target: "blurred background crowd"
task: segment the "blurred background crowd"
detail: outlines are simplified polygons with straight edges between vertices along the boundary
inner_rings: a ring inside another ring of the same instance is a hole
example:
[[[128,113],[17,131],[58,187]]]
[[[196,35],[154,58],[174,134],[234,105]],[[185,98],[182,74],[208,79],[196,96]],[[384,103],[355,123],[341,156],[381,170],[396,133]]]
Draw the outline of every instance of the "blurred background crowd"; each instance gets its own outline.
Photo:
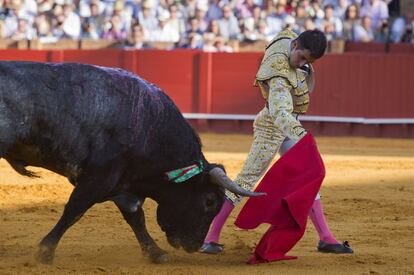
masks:
[[[169,42],[174,47],[200,49],[207,51],[233,52],[230,41],[254,42],[260,40],[269,41],[285,27],[299,33],[305,30],[320,29],[326,33],[328,40],[343,40],[357,42],[404,43],[414,43],[414,12],[409,10],[400,11],[399,1],[391,0],[0,0],[0,39],[26,40],[37,39],[44,43],[56,41],[63,38],[69,39],[114,40],[122,42],[123,47],[139,49],[151,47],[151,42]]]

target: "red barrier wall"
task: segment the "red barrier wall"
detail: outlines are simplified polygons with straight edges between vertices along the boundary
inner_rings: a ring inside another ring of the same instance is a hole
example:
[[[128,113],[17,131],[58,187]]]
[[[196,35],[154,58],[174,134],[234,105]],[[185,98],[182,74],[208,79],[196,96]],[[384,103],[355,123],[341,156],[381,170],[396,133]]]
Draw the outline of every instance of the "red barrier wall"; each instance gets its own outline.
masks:
[[[255,53],[244,53],[236,54],[222,53],[212,54],[211,65],[212,96],[211,105],[212,103],[211,112],[214,113],[251,114],[257,113],[264,105],[264,101],[257,87],[253,87],[253,82],[256,71],[260,64],[262,55]]]
[[[164,51],[155,50],[131,51],[109,49],[107,50],[60,50],[46,51],[24,50],[0,50],[0,60],[26,60],[44,62],[79,62],[106,66],[121,67],[137,74],[162,88],[176,103],[183,112],[194,113],[254,114],[265,105],[258,89],[252,86],[254,77],[262,57],[262,53],[210,53],[186,50]],[[312,96],[309,115],[375,118],[414,118],[414,55],[410,54],[347,53],[343,54],[330,54],[315,63],[316,77],[316,89]],[[390,126],[381,126],[368,130],[368,125],[348,126],[335,126],[334,129],[346,128],[344,132],[327,129],[325,125],[317,124],[319,133],[334,134],[366,134],[383,135],[414,136],[413,125],[402,125],[398,130]],[[230,122],[233,129],[251,129],[251,121],[243,122]],[[204,122],[205,126],[212,125],[220,129],[221,122]]]
[[[26,50],[16,50],[10,49],[12,50],[0,50],[0,60],[10,60],[25,61],[29,61],[44,62],[49,61],[50,52],[48,51]]]
[[[316,62],[315,66],[316,74],[316,92],[312,95],[310,111],[309,114],[316,115],[342,116],[355,117],[378,118],[414,118],[414,109],[412,105],[414,101],[414,56],[410,55],[394,55],[374,54],[370,55],[352,54],[345,54],[343,55],[330,55]]]
[[[194,58],[200,52],[194,51],[187,51],[183,50],[171,51],[147,50],[149,51],[140,51],[137,55],[137,62],[136,73],[145,79],[157,85],[165,91],[174,101],[179,107],[182,112],[197,112],[197,94],[196,96],[197,88],[195,87],[197,80],[197,73],[194,62]]]

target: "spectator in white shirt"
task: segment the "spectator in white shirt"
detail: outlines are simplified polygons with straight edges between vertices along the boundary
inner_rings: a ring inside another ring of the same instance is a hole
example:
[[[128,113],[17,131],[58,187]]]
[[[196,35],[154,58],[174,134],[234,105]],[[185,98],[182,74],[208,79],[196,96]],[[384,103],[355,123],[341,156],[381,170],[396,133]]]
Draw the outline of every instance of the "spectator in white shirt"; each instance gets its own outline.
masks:
[[[221,35],[223,38],[227,40],[232,39],[240,39],[241,37],[240,28],[239,30],[238,21],[236,17],[235,17],[231,8],[229,4],[224,4],[222,10],[223,14],[223,18],[218,21]]]
[[[344,19],[346,10],[349,5],[350,4],[348,0],[337,0],[337,4],[334,8],[334,16],[342,20]]]
[[[168,24],[168,21],[170,16],[168,11],[163,11],[159,16],[158,18],[159,22],[159,27],[155,30],[153,31],[149,37],[149,41],[168,42],[178,42],[180,38],[178,31]]]
[[[400,17],[395,20],[392,26],[391,31],[391,40],[395,43],[401,42],[404,35],[404,34],[408,34],[406,33],[411,30],[412,34],[414,34],[413,32],[414,28],[414,11],[408,10],[407,10],[403,12],[403,17]]]
[[[221,0],[210,0],[209,3],[209,8],[207,12],[207,16],[209,21],[214,20],[218,20],[222,18],[223,17],[223,13],[222,10],[219,5]]]
[[[207,30],[209,23],[208,17],[207,16],[208,6],[202,4],[198,4],[195,12],[195,16],[198,20],[200,25],[200,29],[203,33]]]
[[[276,36],[284,27],[286,23],[287,14],[285,8],[287,7],[283,4],[281,3],[277,3],[275,8],[275,12],[269,15],[266,19],[266,23],[268,27],[268,33],[271,35]]]
[[[172,4],[169,8],[170,16],[169,22],[168,24],[179,33],[180,37],[186,36],[185,35],[186,30],[185,23],[179,12],[178,7],[176,4]]]
[[[31,40],[35,37],[34,32],[32,28],[25,19],[19,19],[18,21],[18,25],[17,29],[13,34],[11,37],[13,40]]]
[[[143,27],[145,40],[147,40],[152,32],[158,28],[158,21],[154,14],[152,4],[147,0],[145,1],[144,1],[142,5],[142,9],[138,14],[138,21],[142,27]]]
[[[372,42],[374,39],[374,33],[372,29],[372,21],[370,17],[369,16],[365,16],[363,17],[362,18],[361,25],[359,25],[355,26],[354,32],[354,36],[355,42]]]
[[[326,5],[324,9],[325,16],[323,20],[319,20],[315,23],[317,23],[317,28],[323,30],[325,29],[325,25],[329,24],[333,24],[335,32],[334,37],[338,37],[342,36],[343,29],[343,25],[341,20],[334,15],[334,10],[332,5]],[[330,26],[329,29],[331,29]]]
[[[73,39],[77,39],[80,37],[81,27],[81,23],[79,15],[74,12],[75,6],[72,4],[65,4],[63,7],[63,14],[65,17],[65,19],[63,23],[63,30],[65,34],[66,37]]]
[[[217,52],[217,48],[214,45],[216,36],[212,33],[205,33],[203,37],[204,37],[203,47],[203,51],[208,52]]]

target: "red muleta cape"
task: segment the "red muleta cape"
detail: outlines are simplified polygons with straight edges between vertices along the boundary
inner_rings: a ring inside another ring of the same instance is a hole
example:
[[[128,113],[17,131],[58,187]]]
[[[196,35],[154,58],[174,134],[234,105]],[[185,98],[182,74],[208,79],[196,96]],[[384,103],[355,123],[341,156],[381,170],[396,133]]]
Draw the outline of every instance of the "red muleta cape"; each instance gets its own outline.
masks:
[[[249,264],[254,264],[272,261],[294,259],[298,257],[285,255],[301,238],[305,231],[308,214],[325,175],[325,168],[314,139],[310,133],[309,133],[299,141],[274,164],[266,174],[258,186],[255,191],[260,192],[267,192],[266,196],[249,198],[236,219],[235,225],[243,229],[253,229],[263,223],[267,223],[271,225],[260,241],[255,250],[254,254],[248,261]]]

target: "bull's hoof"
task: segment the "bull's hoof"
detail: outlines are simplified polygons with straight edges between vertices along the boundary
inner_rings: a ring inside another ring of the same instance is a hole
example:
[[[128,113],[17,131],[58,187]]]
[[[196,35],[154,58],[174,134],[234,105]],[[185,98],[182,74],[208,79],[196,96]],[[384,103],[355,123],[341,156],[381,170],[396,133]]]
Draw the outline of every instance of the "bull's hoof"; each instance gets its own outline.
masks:
[[[159,264],[161,264],[169,261],[169,257],[167,253],[166,252],[161,250],[161,253],[155,253],[150,255],[150,259],[152,263]]]
[[[159,264],[164,263],[169,261],[169,258],[168,253],[158,247],[152,247],[148,249],[143,251],[144,253],[144,255],[148,256],[151,262],[157,264]]]
[[[54,259],[54,249],[44,245],[39,245],[39,248],[37,253],[35,257],[36,261],[37,261],[43,264],[52,264]]]

